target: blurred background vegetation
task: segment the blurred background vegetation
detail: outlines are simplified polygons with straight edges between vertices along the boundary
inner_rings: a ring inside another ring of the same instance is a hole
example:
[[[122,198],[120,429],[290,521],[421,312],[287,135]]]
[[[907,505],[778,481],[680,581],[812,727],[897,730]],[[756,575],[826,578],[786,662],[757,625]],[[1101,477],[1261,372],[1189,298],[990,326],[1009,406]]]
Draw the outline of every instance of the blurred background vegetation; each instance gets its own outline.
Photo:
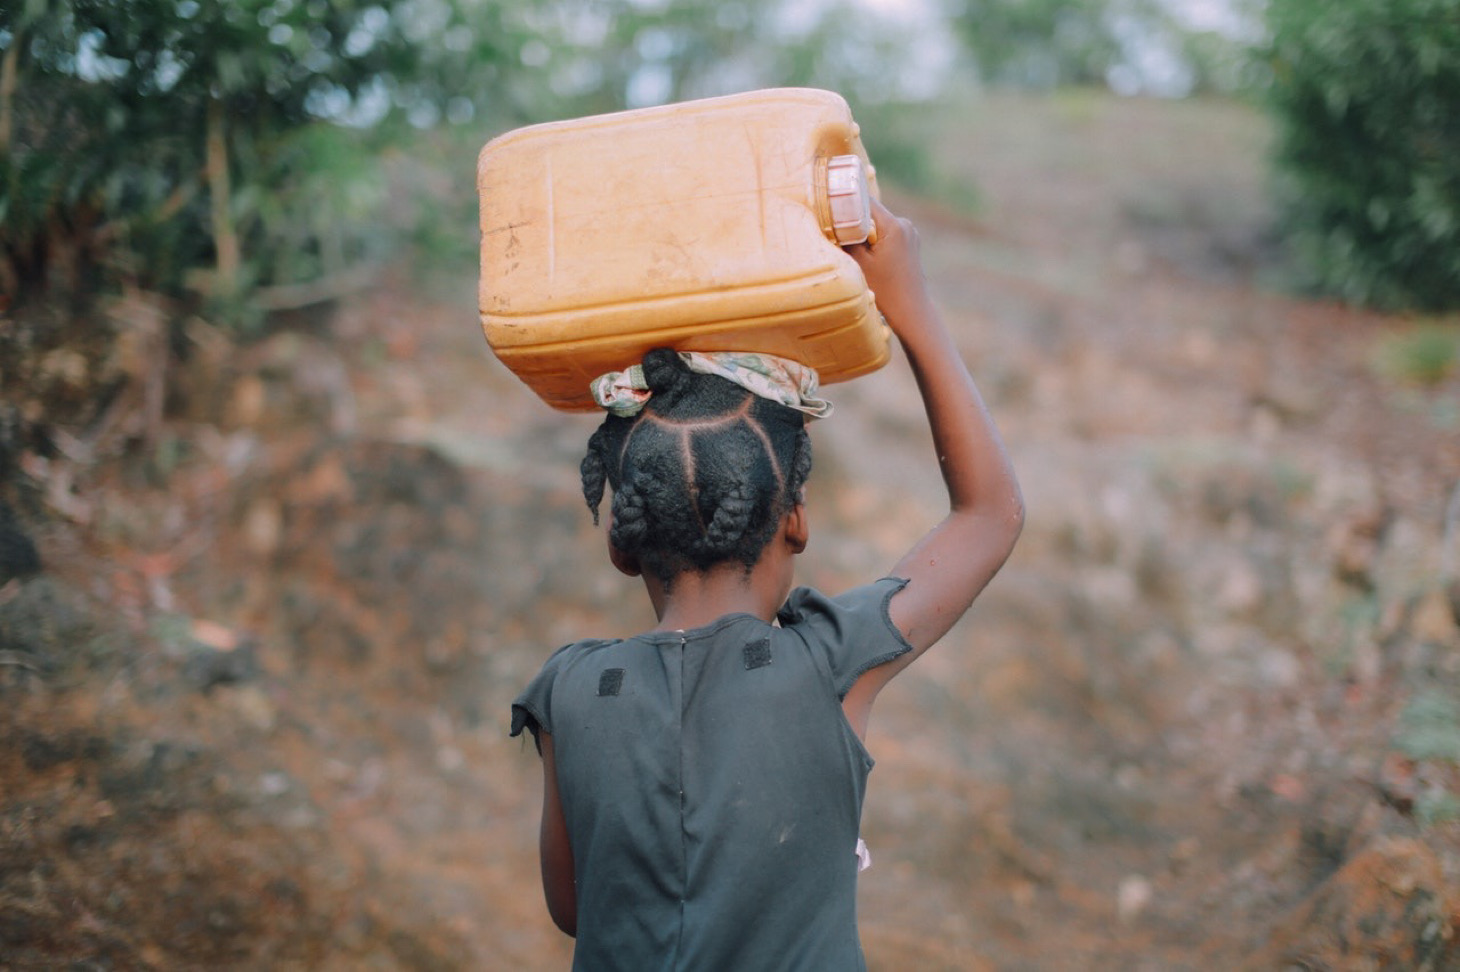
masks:
[[[968,89],[1093,87],[1168,97],[1218,95],[1260,100],[1270,108],[1278,134],[1276,168],[1299,285],[1355,302],[1439,310],[1460,303],[1460,77],[1460,2],[1449,0],[955,0],[917,5],[853,0],[549,0],[528,4],[495,0],[21,0],[0,9],[0,282],[13,310],[40,296],[81,309],[97,296],[129,286],[202,308],[236,329],[255,327],[267,312],[311,304],[350,288],[406,240],[428,261],[470,259],[470,151],[494,133],[519,124],[773,85],[819,85],[844,92],[863,119],[870,149],[889,180],[975,207],[976,187],[947,184],[904,122],[928,99]],[[450,185],[407,177],[416,158],[461,158]]]
[[[1310,286],[1353,302],[1391,308],[1418,307],[1437,309],[1460,305],[1460,147],[1460,4],[1452,0],[1344,0],[1340,3],[1278,0],[1269,7],[1268,83],[1262,91],[1276,121],[1279,140],[1276,161],[1283,178],[1286,229]]]

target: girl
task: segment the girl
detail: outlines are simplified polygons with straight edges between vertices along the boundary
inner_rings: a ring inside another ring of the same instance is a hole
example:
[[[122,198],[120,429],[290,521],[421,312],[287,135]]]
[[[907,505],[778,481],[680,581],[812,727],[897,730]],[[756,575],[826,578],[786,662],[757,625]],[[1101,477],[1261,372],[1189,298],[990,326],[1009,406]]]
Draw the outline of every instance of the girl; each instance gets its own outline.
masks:
[[[582,471],[585,496],[596,520],[606,478],[613,489],[608,535],[610,560],[622,573],[642,577],[660,625],[630,640],[587,640],[561,648],[513,705],[512,735],[531,730],[542,756],[545,786],[540,841],[543,886],[552,919],[576,940],[574,970],[859,970],[865,967],[856,929],[855,894],[862,798],[872,759],[863,746],[871,709],[882,688],[946,633],[1003,564],[1023,527],[1023,500],[1000,438],[925,286],[914,227],[874,203],[878,242],[850,247],[913,369],[926,409],[951,506],[948,515],[881,580],[834,597],[791,585],[793,558],[806,547],[809,530],[802,489],[812,463],[804,418],[826,409],[790,363],[753,356],[689,361],[663,348],[645,356],[641,373],[599,379],[600,399],[616,410],[591,438]]]

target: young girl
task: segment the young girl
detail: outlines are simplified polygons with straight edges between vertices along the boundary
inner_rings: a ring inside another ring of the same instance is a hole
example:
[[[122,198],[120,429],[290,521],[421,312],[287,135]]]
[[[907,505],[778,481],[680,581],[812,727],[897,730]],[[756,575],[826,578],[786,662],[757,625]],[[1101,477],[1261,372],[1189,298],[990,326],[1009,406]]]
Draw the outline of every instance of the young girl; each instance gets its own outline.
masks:
[[[855,881],[863,851],[858,835],[865,783],[873,762],[863,745],[873,703],[884,686],[945,634],[1004,563],[1022,527],[1020,491],[999,436],[925,286],[914,227],[876,203],[877,243],[850,248],[908,357],[922,395],[951,506],[948,515],[881,580],[834,597],[791,585],[793,558],[807,546],[809,527],[802,491],[811,463],[805,418],[826,408],[790,363],[757,358],[689,362],[663,348],[645,356],[641,373],[600,379],[599,396],[615,410],[591,438],[582,471],[585,497],[596,518],[606,478],[613,490],[608,536],[610,560],[621,572],[642,578],[660,625],[632,639],[579,641],[556,652],[513,706],[512,735],[530,729],[542,755],[545,785],[540,840],[542,876],[549,912],[560,929],[576,938],[574,970],[857,970],[865,968],[856,928]]]

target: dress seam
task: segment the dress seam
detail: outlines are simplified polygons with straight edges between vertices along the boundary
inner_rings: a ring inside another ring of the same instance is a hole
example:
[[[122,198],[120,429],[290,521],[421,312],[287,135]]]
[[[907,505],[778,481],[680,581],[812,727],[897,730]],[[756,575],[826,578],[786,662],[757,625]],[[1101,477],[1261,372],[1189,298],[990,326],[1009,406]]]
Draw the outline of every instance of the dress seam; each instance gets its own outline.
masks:
[[[686,632],[679,632],[679,697],[677,734],[679,741],[678,752],[679,825],[681,841],[678,923],[672,967],[677,967],[682,953],[685,924],[685,911],[688,894],[688,837],[686,829],[684,742],[685,690],[685,668],[686,646],[689,639]]]

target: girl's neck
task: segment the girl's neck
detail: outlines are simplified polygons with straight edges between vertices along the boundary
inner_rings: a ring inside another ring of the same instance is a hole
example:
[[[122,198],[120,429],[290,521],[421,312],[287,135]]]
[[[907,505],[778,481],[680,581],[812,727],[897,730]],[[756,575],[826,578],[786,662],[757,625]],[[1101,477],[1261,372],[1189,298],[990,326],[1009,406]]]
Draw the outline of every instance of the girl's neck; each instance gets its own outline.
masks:
[[[716,566],[705,572],[685,571],[676,576],[669,587],[651,575],[644,575],[644,581],[659,622],[658,631],[686,630],[703,627],[729,614],[748,614],[769,622],[774,617],[786,593],[767,583],[766,571],[748,570],[738,564]]]

